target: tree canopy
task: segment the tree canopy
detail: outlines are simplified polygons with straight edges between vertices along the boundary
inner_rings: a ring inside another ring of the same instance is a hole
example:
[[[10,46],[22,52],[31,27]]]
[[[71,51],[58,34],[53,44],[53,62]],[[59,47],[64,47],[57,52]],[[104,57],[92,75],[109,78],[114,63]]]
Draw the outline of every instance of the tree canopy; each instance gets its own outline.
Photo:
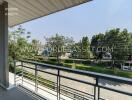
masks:
[[[51,55],[56,57],[57,59],[58,65],[60,62],[60,56],[65,53],[67,52],[67,48],[70,48],[71,47],[73,42],[74,42],[72,38],[66,37],[62,35],[56,34],[56,35],[49,38],[44,38],[46,39],[46,43],[48,47],[52,49],[52,54]]]
[[[132,43],[131,33],[128,33],[127,29],[120,30],[119,28],[115,28],[117,29],[112,29],[105,32],[105,34],[101,34],[95,35],[92,37],[91,44],[91,48],[93,48],[96,50],[92,50],[95,56],[98,56],[97,52],[98,53],[97,51],[96,53],[97,48],[102,47],[110,48],[111,50],[112,51],[108,51],[106,52],[110,52],[112,56],[112,59],[115,60],[126,60],[128,59],[128,55],[132,55],[131,53],[132,47],[131,45]]]

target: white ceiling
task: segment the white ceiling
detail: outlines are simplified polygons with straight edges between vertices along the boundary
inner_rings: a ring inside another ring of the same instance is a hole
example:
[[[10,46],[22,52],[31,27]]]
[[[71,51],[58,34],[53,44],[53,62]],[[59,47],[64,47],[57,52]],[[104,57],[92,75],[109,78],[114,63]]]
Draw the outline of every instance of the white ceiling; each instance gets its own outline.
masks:
[[[21,24],[22,23],[30,21],[34,19],[35,19],[51,14],[56,12],[59,11],[75,6],[79,5],[80,4],[85,3],[89,1],[92,1],[90,0],[4,0],[8,2],[9,8],[9,25],[10,27]]]

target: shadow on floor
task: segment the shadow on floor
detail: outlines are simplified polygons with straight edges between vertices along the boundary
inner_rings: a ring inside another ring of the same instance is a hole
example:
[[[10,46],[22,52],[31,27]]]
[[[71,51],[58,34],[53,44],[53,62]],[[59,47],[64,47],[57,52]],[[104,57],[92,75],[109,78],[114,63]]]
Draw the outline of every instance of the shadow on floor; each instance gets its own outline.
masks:
[[[35,100],[33,97],[28,95],[20,90],[16,87],[13,88],[9,90],[7,90],[0,88],[0,100]]]

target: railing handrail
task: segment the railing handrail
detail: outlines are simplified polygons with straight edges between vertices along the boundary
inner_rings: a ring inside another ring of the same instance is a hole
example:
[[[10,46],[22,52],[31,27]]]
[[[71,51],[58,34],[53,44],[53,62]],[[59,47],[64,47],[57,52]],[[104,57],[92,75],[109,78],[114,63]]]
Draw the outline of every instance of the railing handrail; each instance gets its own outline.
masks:
[[[132,83],[132,79],[128,78],[121,77],[117,76],[104,74],[100,73],[87,71],[75,69],[67,68],[62,66],[47,64],[35,61],[23,60],[16,60],[14,61],[19,61],[32,64],[46,67],[53,69],[58,69],[63,71],[70,72],[77,74],[89,76],[102,79],[110,80],[118,82],[126,83],[131,85]]]

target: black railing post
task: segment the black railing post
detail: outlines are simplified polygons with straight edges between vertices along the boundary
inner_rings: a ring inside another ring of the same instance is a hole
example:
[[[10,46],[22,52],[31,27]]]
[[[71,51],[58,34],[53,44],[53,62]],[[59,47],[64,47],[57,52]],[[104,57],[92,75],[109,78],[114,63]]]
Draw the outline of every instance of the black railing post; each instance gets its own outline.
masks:
[[[98,91],[97,96],[97,100],[101,99],[100,98],[100,92],[99,83],[99,79],[100,78],[96,77],[96,86],[98,89],[97,93]]]
[[[96,86],[94,86],[94,100],[96,100]]]
[[[38,92],[38,70],[37,72],[38,69],[36,64],[35,67],[35,92]]]
[[[57,77],[57,100],[60,100],[60,70],[58,68]]]
[[[96,100],[96,97],[97,99],[97,100],[99,100],[100,90],[98,84],[99,79],[98,81],[98,79],[100,78],[96,77],[96,82],[94,88],[94,100]],[[98,91],[95,90],[98,88]],[[97,94],[98,94],[98,98],[97,98]],[[97,92],[98,92],[99,93],[97,93]]]
[[[98,100],[100,99],[100,87],[98,87]]]

